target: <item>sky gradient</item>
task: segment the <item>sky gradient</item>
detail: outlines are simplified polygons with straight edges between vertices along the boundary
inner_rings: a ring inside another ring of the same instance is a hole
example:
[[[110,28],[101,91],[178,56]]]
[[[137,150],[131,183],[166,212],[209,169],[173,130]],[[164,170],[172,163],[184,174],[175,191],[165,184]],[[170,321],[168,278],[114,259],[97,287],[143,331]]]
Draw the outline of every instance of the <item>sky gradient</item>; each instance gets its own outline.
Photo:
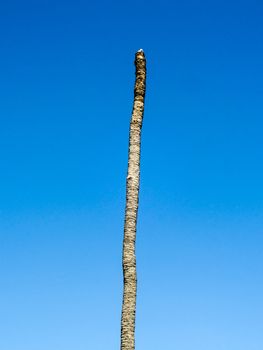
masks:
[[[97,350],[119,348],[122,292],[121,254],[124,216],[129,124],[133,99],[134,69],[134,53],[142,47],[145,51],[148,71],[145,111],[142,135],[141,180],[137,241],[138,291],[136,334],[136,349],[197,350],[262,350],[263,346],[263,227],[263,137],[263,64],[263,4],[259,1],[92,1],[10,1],[0,4],[1,53],[0,58],[0,277],[0,349],[7,350]]]

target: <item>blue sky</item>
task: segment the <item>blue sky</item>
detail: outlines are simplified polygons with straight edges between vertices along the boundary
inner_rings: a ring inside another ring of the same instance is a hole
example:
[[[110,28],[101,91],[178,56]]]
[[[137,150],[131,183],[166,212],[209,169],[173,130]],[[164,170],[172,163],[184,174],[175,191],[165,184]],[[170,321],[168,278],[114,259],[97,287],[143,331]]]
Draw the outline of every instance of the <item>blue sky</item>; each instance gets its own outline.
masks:
[[[11,1],[0,4],[1,53],[0,58],[0,160],[0,325],[1,331],[0,348],[4,350],[95,350],[119,348],[122,289],[121,257],[127,161],[128,133],[133,97],[134,71],[134,54],[141,47],[146,53],[148,73],[146,102],[142,141],[141,186],[137,242],[138,292],[136,340],[137,349],[196,350],[261,350],[263,346],[262,326],[263,302],[263,242],[262,233],[263,211],[263,140],[262,136],[263,50],[263,6],[261,1],[96,1]]]

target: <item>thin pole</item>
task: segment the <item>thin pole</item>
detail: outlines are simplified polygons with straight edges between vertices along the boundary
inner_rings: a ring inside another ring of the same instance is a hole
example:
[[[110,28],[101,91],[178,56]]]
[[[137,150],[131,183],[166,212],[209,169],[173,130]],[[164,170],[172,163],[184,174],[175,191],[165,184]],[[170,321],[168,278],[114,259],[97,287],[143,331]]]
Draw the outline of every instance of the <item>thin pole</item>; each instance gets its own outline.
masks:
[[[121,324],[121,350],[135,350],[135,325],[136,303],[137,281],[135,248],[137,216],[138,210],[138,201],[140,178],[140,159],[141,137],[141,132],[144,110],[144,103],[146,84],[146,60],[143,50],[139,50],[135,56],[136,77],[134,91],[134,99],[132,115],[130,125],[129,143],[128,164],[128,169],[126,181],[126,201],[125,216],[122,260],[124,285]]]

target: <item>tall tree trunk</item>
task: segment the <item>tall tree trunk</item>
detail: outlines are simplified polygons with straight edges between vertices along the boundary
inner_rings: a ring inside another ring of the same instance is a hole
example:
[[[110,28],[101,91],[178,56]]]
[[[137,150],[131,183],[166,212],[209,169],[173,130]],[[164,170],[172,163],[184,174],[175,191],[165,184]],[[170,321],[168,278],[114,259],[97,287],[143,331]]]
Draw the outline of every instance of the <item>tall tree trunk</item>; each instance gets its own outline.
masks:
[[[132,115],[130,125],[129,145],[128,164],[128,171],[126,181],[126,202],[123,247],[123,255],[122,259],[124,284],[121,325],[121,350],[135,350],[135,322],[137,281],[136,268],[135,243],[136,237],[136,229],[138,206],[138,201],[140,174],[140,155],[141,133],[144,109],[144,104],[146,76],[146,62],[143,50],[139,50],[135,55],[136,77],[134,92],[134,99]]]

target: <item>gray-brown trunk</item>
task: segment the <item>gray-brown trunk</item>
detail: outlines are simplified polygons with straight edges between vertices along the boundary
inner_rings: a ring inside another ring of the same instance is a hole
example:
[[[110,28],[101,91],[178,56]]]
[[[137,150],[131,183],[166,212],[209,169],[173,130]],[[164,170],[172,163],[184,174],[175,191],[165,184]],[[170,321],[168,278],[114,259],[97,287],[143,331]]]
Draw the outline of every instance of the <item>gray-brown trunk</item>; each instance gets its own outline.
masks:
[[[135,54],[136,78],[134,92],[134,99],[132,115],[130,125],[129,145],[128,164],[128,171],[126,181],[126,202],[123,247],[123,273],[124,283],[121,326],[121,350],[135,350],[135,324],[136,302],[137,279],[136,270],[135,242],[136,238],[136,229],[138,206],[138,200],[140,176],[140,155],[141,133],[144,109],[144,104],[146,76],[146,62],[144,52],[140,50]]]

